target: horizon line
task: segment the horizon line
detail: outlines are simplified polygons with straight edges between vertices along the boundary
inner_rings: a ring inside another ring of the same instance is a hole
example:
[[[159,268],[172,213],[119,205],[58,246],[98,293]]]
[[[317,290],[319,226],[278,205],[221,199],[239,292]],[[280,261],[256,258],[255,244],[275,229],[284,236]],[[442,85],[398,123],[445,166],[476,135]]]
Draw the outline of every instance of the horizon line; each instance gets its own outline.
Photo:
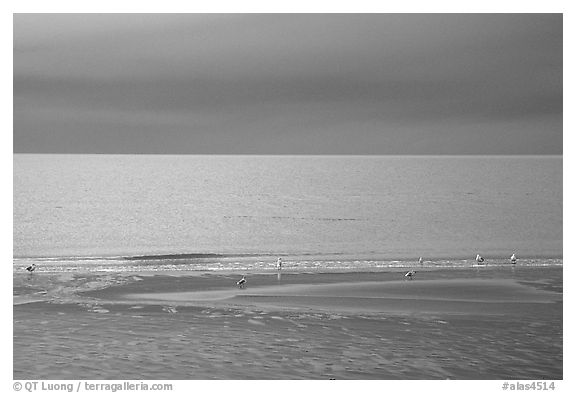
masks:
[[[540,154],[528,153],[522,153],[510,154],[498,153],[478,154],[474,153],[462,154],[448,154],[444,153],[436,154],[431,153],[411,154],[392,154],[388,153],[378,154],[322,153],[231,153],[145,153],[135,152],[121,153],[93,152],[88,153],[78,152],[13,152],[12,155],[136,155],[181,156],[272,156],[328,156],[339,157],[343,156],[358,157],[380,157],[384,156],[399,157],[417,157],[421,156],[426,157],[440,157],[444,156],[449,157],[481,157],[492,156],[499,157],[532,156],[536,157],[541,156],[563,156],[563,153],[544,153]]]

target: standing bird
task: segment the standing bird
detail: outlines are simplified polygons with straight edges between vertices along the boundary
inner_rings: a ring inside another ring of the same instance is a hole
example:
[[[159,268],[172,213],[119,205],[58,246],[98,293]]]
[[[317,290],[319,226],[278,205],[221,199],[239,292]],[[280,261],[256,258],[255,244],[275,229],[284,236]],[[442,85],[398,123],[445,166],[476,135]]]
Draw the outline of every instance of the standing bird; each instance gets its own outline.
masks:
[[[240,289],[244,289],[246,284],[246,277],[243,275],[241,279],[236,283],[237,285]]]
[[[31,273],[35,271],[37,266],[34,264],[31,265],[26,268],[27,271]]]
[[[513,253],[511,257],[510,256],[510,260],[512,264],[516,264],[517,259],[514,253]]]
[[[277,270],[281,270],[282,268],[282,259],[280,256],[277,261]]]
[[[416,272],[417,271],[411,270],[409,271],[405,274],[405,277],[411,280],[412,280]]]
[[[477,263],[484,263],[484,258],[478,254],[477,255],[475,259]]]
[[[419,259],[419,264],[422,265],[423,265],[423,259],[421,256]]]

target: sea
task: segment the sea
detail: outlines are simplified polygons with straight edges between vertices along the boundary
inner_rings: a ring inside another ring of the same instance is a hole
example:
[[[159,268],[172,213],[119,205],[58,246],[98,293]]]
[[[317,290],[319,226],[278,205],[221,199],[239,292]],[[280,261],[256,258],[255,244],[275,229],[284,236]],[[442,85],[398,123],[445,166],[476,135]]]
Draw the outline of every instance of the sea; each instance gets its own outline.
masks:
[[[31,263],[40,264],[43,271],[165,271],[254,270],[275,269],[277,257],[284,257],[284,269],[305,270],[365,270],[412,266],[422,256],[427,266],[459,267],[472,265],[476,254],[482,254],[491,265],[508,264],[512,252],[518,257],[518,265],[562,266],[562,156],[307,156],[191,155],[83,155],[13,154],[13,269],[18,273]]]

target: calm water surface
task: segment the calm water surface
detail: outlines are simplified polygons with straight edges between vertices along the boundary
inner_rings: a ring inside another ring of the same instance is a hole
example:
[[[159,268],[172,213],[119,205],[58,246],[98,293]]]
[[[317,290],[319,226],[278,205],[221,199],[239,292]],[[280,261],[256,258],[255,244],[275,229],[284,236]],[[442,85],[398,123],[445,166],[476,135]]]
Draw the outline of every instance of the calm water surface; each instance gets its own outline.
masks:
[[[73,258],[196,253],[272,255],[361,255],[375,259],[414,258],[423,255],[428,258],[473,258],[477,252],[496,258],[509,256],[512,252],[527,257],[562,257],[562,157],[550,157],[310,156],[170,156],[148,155],[16,155],[14,159],[14,253],[16,260],[42,257]]]

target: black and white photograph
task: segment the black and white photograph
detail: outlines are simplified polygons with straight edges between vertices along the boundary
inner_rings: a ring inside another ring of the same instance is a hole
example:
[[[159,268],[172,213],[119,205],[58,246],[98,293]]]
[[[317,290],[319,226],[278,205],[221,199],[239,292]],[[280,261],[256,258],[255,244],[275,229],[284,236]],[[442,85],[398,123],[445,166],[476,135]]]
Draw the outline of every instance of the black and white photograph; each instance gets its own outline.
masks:
[[[563,13],[13,13],[12,377],[16,385],[27,381],[296,380],[446,380],[515,381],[509,390],[554,390],[563,379]],[[493,392],[509,389],[497,382]]]

